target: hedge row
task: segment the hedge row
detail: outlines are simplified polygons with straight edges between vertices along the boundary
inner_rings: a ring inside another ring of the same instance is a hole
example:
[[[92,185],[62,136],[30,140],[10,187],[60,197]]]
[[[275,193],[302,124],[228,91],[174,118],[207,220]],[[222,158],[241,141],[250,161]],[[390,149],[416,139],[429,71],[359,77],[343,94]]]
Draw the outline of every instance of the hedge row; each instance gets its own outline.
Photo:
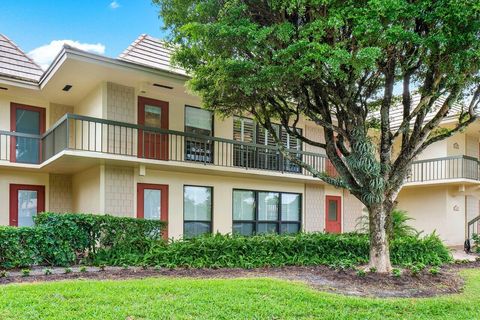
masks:
[[[223,235],[206,236],[188,240],[178,240],[169,244],[161,243],[153,243],[146,254],[111,261],[107,257],[97,256],[97,263],[130,264],[140,264],[153,266],[172,267],[213,268],[230,267],[249,268],[271,266],[304,265],[343,265],[350,266],[366,263],[369,257],[369,243],[367,235],[355,234],[344,234],[305,233],[294,235],[267,235],[247,237]],[[437,235],[430,235],[423,238],[413,237],[405,237],[394,240],[391,244],[391,256],[393,265],[401,265],[421,263],[427,265],[440,265],[451,260],[451,255]]]
[[[369,254],[369,245],[368,236],[361,234],[344,234],[302,233],[295,235],[261,235],[249,237],[222,235],[205,236],[187,240],[178,240],[167,243],[162,239],[163,222],[139,219],[115,217],[105,215],[41,213],[36,219],[36,226],[30,228],[0,227],[0,268],[10,268],[37,265],[50,265],[65,266],[80,262],[113,265],[144,265],[170,267],[206,267],[210,268],[231,267],[249,268],[269,266],[304,265],[353,265],[367,263]],[[439,265],[451,260],[450,253],[437,236],[433,234],[423,238],[415,237],[405,237],[397,238],[391,242],[391,256],[393,264],[398,265],[421,263],[428,265]]]
[[[162,231],[165,226],[165,222],[122,217],[115,217],[107,215],[77,214],[64,214],[42,213],[36,217],[34,227],[19,228],[15,227],[0,227],[0,268],[10,268],[37,265],[52,265],[65,266],[84,261],[92,261],[98,253],[105,257],[113,257],[118,256],[127,257],[132,255],[137,256],[142,255],[150,247],[152,242],[162,242]]]

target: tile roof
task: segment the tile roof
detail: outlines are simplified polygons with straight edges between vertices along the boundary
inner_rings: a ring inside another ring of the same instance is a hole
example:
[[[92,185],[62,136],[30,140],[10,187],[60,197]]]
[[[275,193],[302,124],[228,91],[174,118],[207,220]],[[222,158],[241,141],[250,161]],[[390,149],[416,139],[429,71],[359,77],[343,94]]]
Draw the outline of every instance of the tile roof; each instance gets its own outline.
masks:
[[[157,39],[145,34],[141,34],[118,58],[118,59],[149,67],[163,70],[182,75],[187,75],[184,69],[172,65],[170,61],[173,51],[171,45],[164,41]]]
[[[31,82],[37,83],[44,72],[40,66],[38,65],[22,51],[19,47],[3,34],[0,34],[0,76],[5,76]]]
[[[392,129],[396,129],[400,127],[400,126],[403,121],[403,104],[399,103],[390,109],[390,125]],[[424,122],[425,123],[431,120],[435,116],[437,112],[445,101],[446,97],[439,97],[435,102],[433,106],[431,111],[426,115]],[[451,120],[458,117],[462,111],[463,106],[459,103],[455,103],[451,108],[446,116],[442,121]],[[417,93],[412,95],[412,110],[417,106],[420,101],[421,96]],[[378,111],[373,114],[374,117],[380,118],[380,112]],[[417,118],[411,119],[410,125],[414,126],[413,125],[416,119]]]

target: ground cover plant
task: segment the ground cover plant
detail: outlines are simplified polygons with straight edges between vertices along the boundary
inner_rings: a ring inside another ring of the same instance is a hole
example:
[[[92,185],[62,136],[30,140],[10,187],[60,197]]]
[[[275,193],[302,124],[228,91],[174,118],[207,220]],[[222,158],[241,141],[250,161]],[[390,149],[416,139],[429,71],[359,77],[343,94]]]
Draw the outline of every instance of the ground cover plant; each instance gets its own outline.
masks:
[[[478,319],[480,299],[480,271],[475,269],[461,271],[466,281],[464,293],[428,298],[379,299],[352,297],[316,291],[301,283],[270,279],[188,279],[155,278],[114,281],[67,281],[43,283],[20,284],[0,286],[0,319],[42,319],[161,319],[165,318],[186,319],[292,319],[304,318],[337,319]]]

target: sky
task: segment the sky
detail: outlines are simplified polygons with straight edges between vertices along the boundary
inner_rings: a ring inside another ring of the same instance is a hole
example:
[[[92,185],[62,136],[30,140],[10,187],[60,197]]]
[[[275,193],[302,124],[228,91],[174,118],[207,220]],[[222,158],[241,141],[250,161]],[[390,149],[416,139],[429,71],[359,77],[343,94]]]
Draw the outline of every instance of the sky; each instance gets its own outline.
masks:
[[[66,43],[84,50],[112,57],[117,57],[132,42],[141,34],[145,33],[158,38],[165,38],[166,32],[161,29],[163,25],[158,16],[158,8],[151,4],[151,0],[85,0],[81,1],[49,0],[0,0],[0,33],[8,37],[45,69],[60,50],[63,44]]]

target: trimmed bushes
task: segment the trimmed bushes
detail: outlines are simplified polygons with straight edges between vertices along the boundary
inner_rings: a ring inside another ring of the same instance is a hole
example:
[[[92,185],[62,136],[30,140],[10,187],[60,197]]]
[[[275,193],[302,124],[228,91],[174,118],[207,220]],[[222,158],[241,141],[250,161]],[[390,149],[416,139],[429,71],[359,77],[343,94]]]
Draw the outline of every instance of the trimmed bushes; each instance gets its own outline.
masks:
[[[65,266],[75,263],[80,260],[91,261],[98,255],[114,263],[118,257],[138,256],[144,254],[153,242],[161,242],[162,231],[165,226],[165,222],[140,219],[87,214],[64,214],[42,213],[35,218],[36,227],[0,227],[0,268],[6,268],[23,267],[35,265],[52,265]]]
[[[167,267],[233,267],[248,268],[268,266],[307,265],[352,265],[366,263],[369,257],[369,243],[367,235],[357,234],[343,234],[305,233],[296,235],[272,235],[247,237],[218,235],[201,237],[189,240],[178,240],[168,245],[162,244],[154,244],[146,255],[134,261],[123,261],[133,263],[142,263]],[[403,265],[411,263],[422,263],[428,265],[438,265],[450,261],[451,257],[448,250],[436,235],[431,235],[424,238],[412,237],[399,238],[392,241],[391,248],[392,263],[396,265]]]
[[[178,240],[167,243],[162,240],[162,231],[165,226],[164,222],[130,218],[123,218],[104,215],[42,213],[36,219],[36,226],[29,228],[0,227],[0,268],[28,267],[34,265],[50,265],[67,266],[80,261],[111,265],[146,265],[168,267],[206,267],[210,268],[231,267],[249,268],[269,266],[304,265],[314,265],[351,266],[368,262],[369,256],[369,238],[363,234],[342,234],[302,233],[295,235],[261,235],[249,237],[222,235],[205,236],[186,240]],[[391,242],[391,256],[393,265],[401,265],[421,263],[427,265],[438,265],[450,261],[451,257],[448,250],[434,233],[423,238],[415,237],[398,237]]]

